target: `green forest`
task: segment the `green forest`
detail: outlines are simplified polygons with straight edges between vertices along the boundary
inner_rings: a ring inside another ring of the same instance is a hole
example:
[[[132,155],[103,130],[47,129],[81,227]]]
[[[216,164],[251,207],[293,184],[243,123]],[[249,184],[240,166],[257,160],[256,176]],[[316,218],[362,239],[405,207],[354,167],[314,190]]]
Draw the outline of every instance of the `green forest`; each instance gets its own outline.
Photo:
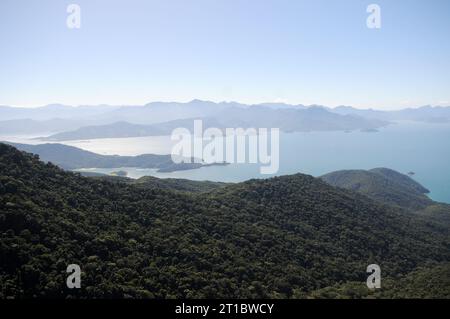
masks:
[[[417,298],[450,298],[450,225],[448,217],[441,209],[437,215],[427,209],[427,214],[387,203],[356,191],[330,185],[320,179],[300,174],[234,184],[206,183],[146,178],[134,181],[124,178],[85,177],[62,169],[53,164],[40,161],[38,156],[19,151],[12,146],[0,143],[0,298]],[[372,291],[365,286],[367,265],[376,263],[382,268],[382,288]],[[66,267],[70,264],[79,264],[82,271],[80,289],[68,289],[66,285]]]

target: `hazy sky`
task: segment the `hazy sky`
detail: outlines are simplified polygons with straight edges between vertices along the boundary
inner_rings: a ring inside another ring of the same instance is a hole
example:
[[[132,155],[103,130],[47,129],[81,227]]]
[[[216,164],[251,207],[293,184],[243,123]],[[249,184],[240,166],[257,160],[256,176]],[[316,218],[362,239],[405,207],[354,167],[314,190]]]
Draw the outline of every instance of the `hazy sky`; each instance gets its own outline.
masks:
[[[0,0],[0,105],[33,106],[55,103],[72,104],[144,104],[151,101],[187,101],[195,98],[215,101],[232,100],[247,103],[274,101],[305,104],[344,105],[390,109],[429,104],[450,106],[450,0],[371,0],[314,1],[288,0],[162,0],[157,1],[115,0]],[[67,6],[76,2],[81,8],[81,29],[69,29],[66,24]],[[381,29],[368,29],[366,7],[373,2],[381,7]]]

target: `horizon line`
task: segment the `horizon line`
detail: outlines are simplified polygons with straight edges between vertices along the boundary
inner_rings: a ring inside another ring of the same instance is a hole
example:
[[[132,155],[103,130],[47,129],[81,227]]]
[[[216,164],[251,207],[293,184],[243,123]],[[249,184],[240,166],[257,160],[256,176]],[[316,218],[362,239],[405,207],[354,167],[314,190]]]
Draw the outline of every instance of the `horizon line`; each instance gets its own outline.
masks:
[[[165,103],[189,104],[194,102],[220,104],[238,104],[246,106],[261,106],[273,104],[276,105],[284,105],[292,107],[304,107],[308,108],[315,107],[320,107],[330,109],[335,109],[343,107],[349,107],[358,110],[366,110],[388,112],[399,111],[409,109],[419,109],[427,107],[436,108],[446,108],[450,107],[450,103],[446,105],[427,104],[418,106],[413,106],[390,109],[383,109],[371,107],[357,107],[350,105],[345,105],[343,104],[334,106],[330,106],[319,104],[301,104],[303,103],[294,104],[281,101],[274,101],[255,103],[244,103],[232,100],[224,100],[214,101],[206,99],[204,100],[195,98],[185,101],[165,100],[157,100],[148,102],[144,104],[109,104],[105,103],[95,104],[68,104],[55,102],[42,105],[26,106],[11,105],[5,104],[0,104],[0,108],[5,107],[21,109],[37,109],[52,106],[58,106],[75,108],[84,107],[119,107],[117,108],[126,107],[144,107],[150,104]]]

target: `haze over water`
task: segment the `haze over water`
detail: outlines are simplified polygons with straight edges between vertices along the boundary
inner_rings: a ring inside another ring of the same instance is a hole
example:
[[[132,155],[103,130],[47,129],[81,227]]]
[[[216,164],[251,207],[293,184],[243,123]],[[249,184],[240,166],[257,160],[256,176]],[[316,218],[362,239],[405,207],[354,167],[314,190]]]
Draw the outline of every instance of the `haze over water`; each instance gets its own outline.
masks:
[[[433,200],[450,203],[450,171],[448,167],[450,160],[450,123],[432,124],[410,122],[401,122],[382,129],[377,133],[358,132],[319,132],[297,133],[282,133],[280,137],[280,169],[276,175],[302,173],[318,176],[332,171],[346,169],[369,169],[377,167],[387,167],[403,173],[414,172],[413,178],[422,184],[431,191],[430,196]],[[185,178],[195,180],[206,180],[230,182],[244,181],[253,178],[265,178],[271,175],[260,175],[259,164],[231,164],[226,166],[215,166],[192,170],[163,173],[159,173],[152,169],[123,168],[128,172],[128,177],[137,178],[148,175],[164,178]],[[168,136],[104,139],[64,142],[71,145],[101,154],[136,155],[147,153],[162,154],[170,154],[173,143]],[[108,173],[118,169],[93,169],[89,171]],[[21,142],[31,142],[22,138]]]

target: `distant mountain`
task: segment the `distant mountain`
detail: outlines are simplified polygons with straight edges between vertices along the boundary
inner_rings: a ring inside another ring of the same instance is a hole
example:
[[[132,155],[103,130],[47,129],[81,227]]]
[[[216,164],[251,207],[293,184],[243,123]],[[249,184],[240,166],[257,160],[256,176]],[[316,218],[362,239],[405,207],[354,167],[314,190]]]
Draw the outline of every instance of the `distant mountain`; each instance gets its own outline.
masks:
[[[425,106],[417,108],[410,108],[394,111],[384,111],[369,109],[358,109],[347,106],[340,106],[340,107],[329,109],[332,112],[343,115],[355,115],[363,117],[388,121],[403,120],[434,123],[446,123],[450,122],[450,107],[432,106]]]
[[[194,100],[187,103],[171,102],[153,102],[145,105],[133,106],[134,105],[124,106],[94,105],[90,106],[77,106],[77,107],[55,104],[34,108],[0,106],[0,118],[2,121],[17,120],[27,120],[40,121],[53,120],[57,118],[62,119],[69,119],[88,122],[92,125],[107,124],[123,121],[146,125],[186,118],[199,117],[210,117],[227,108],[232,107],[240,107],[245,108],[249,106],[233,102],[216,103],[198,100]],[[51,127],[48,131],[52,131]]]
[[[119,122],[127,122],[139,125],[150,125],[194,118],[213,119],[222,123],[227,127],[236,127],[243,122],[249,127],[280,127],[283,131],[334,130],[372,130],[387,125],[390,121],[408,120],[435,123],[450,122],[450,107],[438,107],[426,106],[415,109],[411,108],[397,111],[383,111],[368,109],[357,109],[350,106],[342,106],[334,108],[318,105],[294,105],[283,103],[266,103],[251,105],[234,102],[224,102],[218,103],[199,100],[193,100],[187,103],[171,102],[153,102],[145,105],[133,106],[88,105],[75,107],[66,105],[54,104],[36,108],[31,108],[0,106],[0,134],[31,134],[75,130],[81,127],[107,125]],[[335,115],[341,115],[346,117],[339,117]],[[66,128],[62,130],[66,122]]]
[[[358,116],[346,115],[340,115],[327,111],[324,107],[315,106],[304,108],[292,108],[274,109],[267,107],[253,106],[245,109],[237,108],[227,109],[219,114],[216,119],[223,122],[230,127],[236,127],[231,124],[239,125],[239,123],[246,123],[248,127],[264,127],[269,128],[274,127],[286,132],[305,131],[332,131],[353,130],[376,129],[388,125],[388,122],[379,120],[369,120]]]
[[[231,102],[216,103],[198,100],[194,100],[188,103],[168,102],[154,102],[141,106],[110,106],[106,105],[94,106],[79,106],[75,107],[56,104],[33,108],[0,106],[0,134],[8,135],[17,134],[31,134],[60,132],[70,130],[75,130],[83,126],[91,126],[106,125],[116,123],[123,123],[127,121],[137,124],[145,125],[173,121],[180,119],[206,117],[210,117],[215,115],[226,108],[235,107],[247,108],[247,105]],[[137,131],[143,127],[137,127]],[[119,126],[115,129],[121,129]]]
[[[153,102],[143,105],[126,105],[122,106],[96,105],[71,106],[58,104],[53,104],[35,108],[0,106],[0,117],[1,121],[20,119],[28,119],[41,121],[59,118],[63,119],[94,120],[100,123],[105,124],[123,121],[139,124],[152,124],[180,119],[206,117],[216,117],[218,113],[231,108],[247,109],[253,107],[268,108],[274,110],[302,110],[312,108],[321,108],[336,114],[345,115],[353,115],[363,117],[367,119],[377,119],[385,121],[398,120],[408,120],[434,122],[450,121],[450,107],[432,106],[425,106],[417,108],[410,108],[393,111],[386,111],[370,109],[359,109],[348,106],[341,106],[333,108],[320,105],[295,105],[284,103],[264,103],[251,105],[235,102],[222,102],[218,103],[196,99],[186,103],[176,102]]]
[[[65,169],[71,170],[83,168],[114,168],[123,167],[154,168],[160,172],[169,172],[183,170],[195,169],[206,166],[215,165],[216,164],[187,163],[183,163],[177,164],[173,162],[170,155],[162,155],[146,154],[135,156],[101,155],[74,147],[61,144],[45,144],[33,145],[13,143],[7,143],[20,150],[39,155],[40,159],[46,162],[50,162]]]
[[[105,125],[93,126],[87,126],[79,128],[76,130],[54,134],[44,138],[38,138],[47,141],[58,141],[75,140],[84,139],[103,138],[126,137],[152,136],[157,135],[165,135],[165,132],[152,125],[146,125],[132,124],[124,121]]]
[[[213,127],[221,129],[230,128],[278,128],[282,131],[288,132],[305,131],[326,131],[349,130],[366,130],[375,129],[387,125],[388,122],[377,120],[368,120],[360,117],[348,115],[338,115],[319,107],[303,109],[273,109],[268,107],[256,106],[246,108],[232,107],[217,113],[215,117],[199,118],[203,120],[203,128]],[[170,135],[175,128],[186,128],[192,132],[195,118],[182,119],[150,125],[143,125],[120,122],[106,125],[82,127],[74,131],[63,132],[49,136],[41,139],[49,141],[60,141],[85,139],[131,137],[163,135]]]
[[[72,131],[58,133],[45,137],[35,138],[39,140],[52,141],[61,141],[85,139],[112,138],[118,138],[150,136],[170,135],[174,129],[181,127],[188,129],[193,133],[194,119],[183,119],[151,125],[144,125],[128,123],[123,121],[105,125],[82,127],[76,130]],[[224,127],[222,123],[214,119],[208,118],[202,120],[205,127]]]
[[[189,118],[198,118],[213,117],[220,112],[231,107],[245,108],[249,106],[246,105],[232,102],[228,103],[227,102],[217,103],[199,100],[193,100],[187,103],[171,102],[155,102],[149,103],[143,106],[123,107],[104,114],[98,117],[100,120],[108,120],[110,123],[118,121],[122,121],[145,125],[171,121]]]
[[[58,104],[52,104],[34,108],[0,106],[0,119],[3,121],[9,120],[26,119],[41,121],[55,119],[55,118],[66,119],[85,119],[112,111],[119,107],[104,105],[81,106],[75,107]]]
[[[53,118],[55,119],[43,120],[19,119],[0,121],[0,134],[4,135],[31,134],[39,134],[60,132],[70,130],[74,130],[79,128],[88,124],[90,122],[86,121],[73,119],[65,119]]]
[[[227,185],[207,192],[181,192],[159,187],[149,188],[81,176],[39,161],[36,156],[19,151],[10,145],[0,144],[0,230],[2,237],[0,244],[0,282],[5,283],[0,290],[0,299],[19,298],[302,298],[317,290],[358,282],[363,284],[367,279],[366,267],[374,262],[382,267],[383,282],[402,277],[433,263],[444,265],[450,261],[450,246],[449,229],[423,217],[405,213],[403,209],[381,204],[361,194],[328,185],[319,179],[299,174]],[[430,287],[426,279],[414,282],[406,279],[402,284],[404,289],[417,289],[438,297],[446,296],[448,289]],[[77,263],[82,268],[82,289],[68,289],[66,285],[66,266]],[[438,269],[420,278],[432,278],[448,272]],[[396,292],[395,288],[383,287],[383,293]],[[353,297],[352,290],[343,290],[343,296]]]
[[[428,198],[425,194],[430,192],[428,190],[408,176],[386,168],[378,168],[370,170],[344,170],[333,172],[319,177],[332,186],[340,187],[361,193],[381,202],[393,205],[397,205],[401,207],[416,210],[423,209],[433,204],[432,200]]]
[[[274,102],[272,103],[263,103],[255,105],[253,106],[259,106],[268,107],[274,109],[305,109],[309,107],[301,104],[295,105],[284,103],[278,103]]]

